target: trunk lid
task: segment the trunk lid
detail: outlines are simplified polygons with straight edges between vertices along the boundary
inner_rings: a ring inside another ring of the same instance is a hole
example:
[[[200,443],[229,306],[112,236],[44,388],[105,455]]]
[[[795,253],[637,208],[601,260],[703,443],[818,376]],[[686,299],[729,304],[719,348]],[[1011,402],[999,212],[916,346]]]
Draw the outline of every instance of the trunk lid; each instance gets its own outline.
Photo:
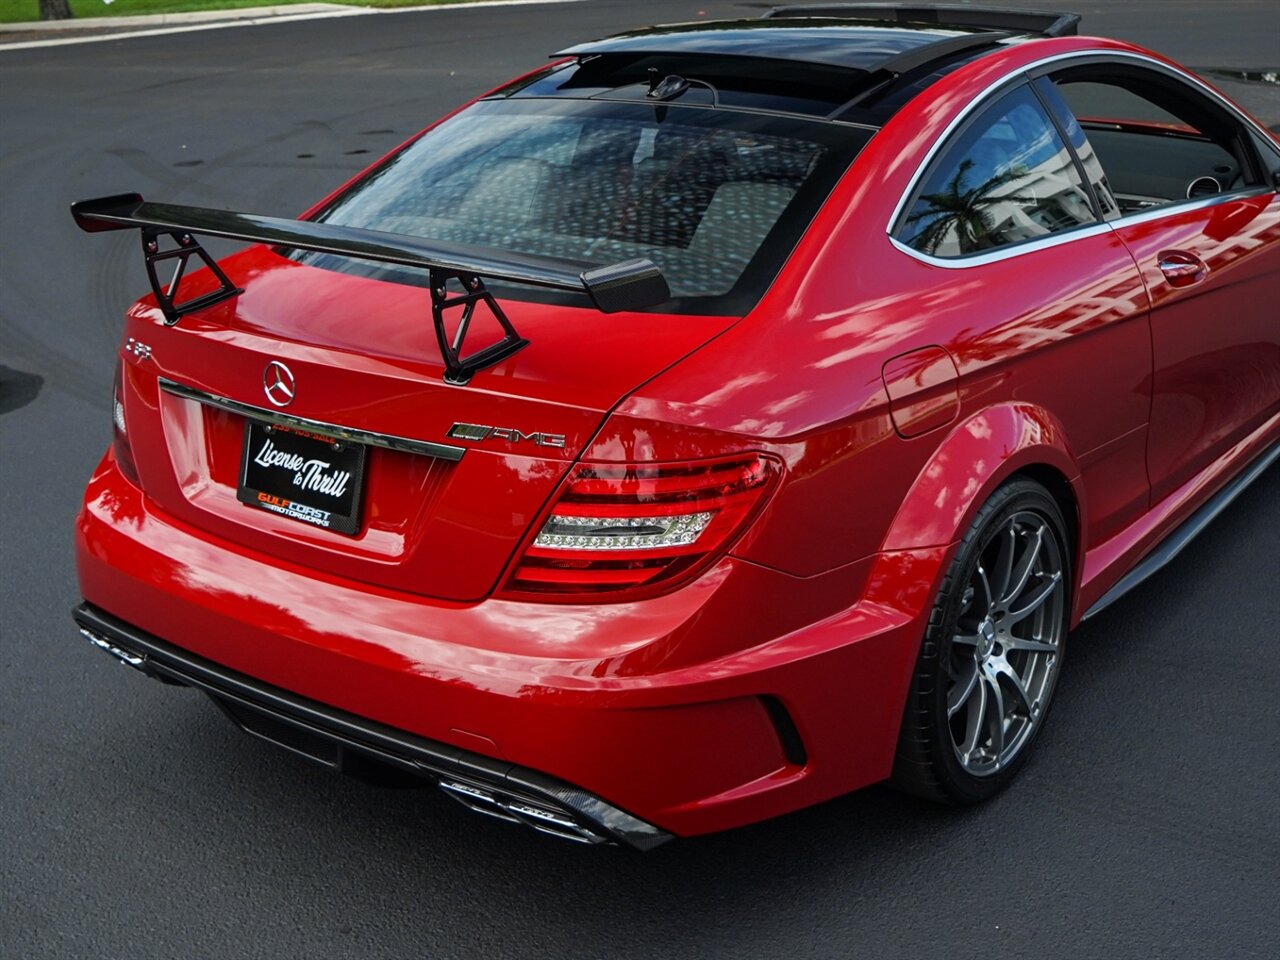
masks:
[[[129,317],[126,335],[150,348],[149,358],[128,354],[125,399],[129,435],[143,488],[159,506],[179,519],[232,543],[325,573],[447,600],[475,601],[493,590],[521,539],[611,408],[640,385],[728,328],[733,318],[658,314],[603,314],[591,309],[503,300],[502,306],[530,346],[461,386],[445,384],[426,289],[338,273],[293,262],[261,246],[225,260],[221,265],[243,293],[166,328],[152,298],[140,302]],[[236,499],[245,449],[246,422],[259,416],[190,398],[190,390],[252,408],[382,436],[464,448],[457,461],[381,446],[365,448],[357,531],[352,536],[269,512]],[[273,360],[285,364],[294,378],[293,400],[276,408],[264,392],[264,373]],[[454,431],[456,423],[510,432]],[[161,378],[185,388],[187,396],[160,386]]]

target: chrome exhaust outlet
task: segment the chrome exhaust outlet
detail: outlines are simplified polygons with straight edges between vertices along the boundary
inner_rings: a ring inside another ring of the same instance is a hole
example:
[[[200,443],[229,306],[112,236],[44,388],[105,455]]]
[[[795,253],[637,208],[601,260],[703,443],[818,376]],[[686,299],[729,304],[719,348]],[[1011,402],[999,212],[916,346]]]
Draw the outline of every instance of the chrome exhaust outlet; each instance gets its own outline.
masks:
[[[489,791],[467,784],[443,780],[439,780],[438,785],[446,794],[473,811],[510,822],[520,822],[517,817],[505,811],[495,796]]]
[[[449,796],[478,813],[527,826],[539,832],[574,842],[594,845],[615,843],[610,838],[594,831],[565,812],[518,797],[504,795],[496,791],[459,780],[440,778],[436,783]]]
[[[80,625],[79,630],[80,634],[96,647],[104,651],[126,665],[144,673],[148,673],[146,666],[146,657],[127,650],[113,643],[105,637]]]

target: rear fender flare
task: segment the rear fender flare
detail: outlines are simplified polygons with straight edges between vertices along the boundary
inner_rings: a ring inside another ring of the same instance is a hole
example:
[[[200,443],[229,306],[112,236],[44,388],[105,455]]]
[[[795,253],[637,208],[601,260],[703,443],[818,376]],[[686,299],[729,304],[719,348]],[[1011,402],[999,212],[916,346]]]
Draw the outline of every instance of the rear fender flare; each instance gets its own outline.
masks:
[[[981,506],[1002,483],[1021,470],[1049,467],[1061,475],[1070,487],[1080,519],[1086,515],[1079,467],[1068,445],[1062,425],[1045,409],[1031,404],[1009,403],[989,407],[959,422],[940,443],[912,485],[890,526],[881,552],[909,551],[952,544],[962,537]],[[1084,525],[1077,523],[1077,541]]]
[[[982,506],[1001,485],[1018,472],[1054,470],[1070,488],[1079,517],[1085,516],[1078,466],[1068,446],[1061,425],[1045,410],[1030,404],[1008,403],[989,407],[960,421],[940,442],[912,484],[892,522],[869,576],[861,602],[895,613],[913,626],[896,636],[906,639],[896,646],[884,682],[891,687],[893,701],[905,708],[914,667],[937,594],[960,541]],[[890,724],[877,746],[887,777],[898,740],[898,727]],[[1077,557],[1083,523],[1077,523]],[[929,441],[930,434],[905,442]],[[1080,563],[1076,563],[1074,575],[1078,583]]]

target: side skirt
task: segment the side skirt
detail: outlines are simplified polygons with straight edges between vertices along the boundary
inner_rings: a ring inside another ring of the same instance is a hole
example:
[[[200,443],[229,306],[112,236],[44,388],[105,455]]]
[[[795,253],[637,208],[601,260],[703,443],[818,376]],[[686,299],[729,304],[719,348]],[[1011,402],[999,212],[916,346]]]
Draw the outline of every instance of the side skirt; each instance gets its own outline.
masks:
[[[1168,564],[1246,489],[1280,458],[1280,441],[1271,446],[1177,527],[1082,615],[1081,623],[1099,613],[1152,576]]]

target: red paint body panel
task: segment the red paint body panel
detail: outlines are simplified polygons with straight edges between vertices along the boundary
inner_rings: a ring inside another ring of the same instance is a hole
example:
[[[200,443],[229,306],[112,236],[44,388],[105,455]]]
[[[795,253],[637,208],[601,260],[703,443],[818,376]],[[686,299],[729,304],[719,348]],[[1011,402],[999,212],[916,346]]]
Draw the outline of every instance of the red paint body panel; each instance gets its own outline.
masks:
[[[1202,471],[1209,463],[1280,407],[1280,322],[1262,304],[1280,304],[1280,273],[1274,264],[1280,244],[1280,200],[1274,194],[1231,201],[1137,225],[1119,227],[1117,231],[1141,267],[1150,294],[1155,363],[1148,458],[1153,504]],[[1175,252],[1189,255],[1203,265],[1199,281],[1176,287],[1158,265]]]
[[[889,556],[875,567],[892,604],[867,599],[848,610],[830,599],[857,592],[847,571],[809,584],[747,563],[726,561],[686,589],[643,603],[565,607],[490,600],[474,605],[449,604],[332,580],[201,533],[162,514],[107,459],[91,481],[77,529],[79,577],[86,597],[145,630],[173,636],[188,650],[297,693],[426,737],[475,750],[475,737],[489,738],[506,760],[555,773],[679,835],[751,822],[782,806],[803,806],[887,776],[896,736],[895,710],[920,612],[911,608],[930,595],[927,578],[906,596],[900,585],[931,573],[939,558],[931,554]],[[787,702],[810,751],[810,768],[789,768],[757,697],[766,691]],[[711,619],[739,635],[734,653],[706,649],[699,621]],[[767,612],[751,601],[764,593],[791,595],[795,605]],[[861,730],[855,754],[846,753],[847,729]]]
[[[155,362],[128,365],[130,388],[125,397],[143,489],[177,518],[222,536],[338,576],[450,599],[474,600],[493,589],[516,547],[577,454],[597,430],[605,413],[633,388],[733,324],[729,318],[605,315],[592,310],[527,303],[508,303],[508,313],[533,344],[496,367],[479,372],[466,388],[444,384],[426,290],[301,266],[260,247],[227,260],[226,272],[245,291],[234,300],[165,328],[154,309],[139,308],[130,316],[124,334],[149,344]],[[453,422],[495,425],[564,436],[563,448],[536,446],[529,442],[472,450],[457,464],[371,448],[366,495],[368,522],[355,538],[247,509],[235,499],[244,421],[159,390],[158,375],[207,392],[261,404],[262,369],[272,358],[285,361],[297,378],[298,393],[288,412],[299,417],[413,439],[443,442]],[[584,339],[594,352],[590,364],[579,361]],[[654,336],[634,338],[635,324],[642,323]]]
[[[955,419],[959,410],[958,371],[950,354],[942,347],[925,347],[887,361],[882,369],[882,377],[890,402],[890,412],[897,432],[904,438],[916,436],[945,425]]]
[[[167,327],[150,297],[131,310],[124,334],[150,346],[150,359],[124,354],[123,404],[141,489],[125,478],[109,453],[90,482],[76,532],[78,571],[85,598],[114,616],[233,670],[387,725],[554,775],[676,835],[745,825],[888,777],[919,642],[947,564],[983,502],[1010,477],[1027,472],[1051,487],[1075,530],[1073,622],[1176,526],[1280,434],[1280,200],[1271,192],[1072,237],[1010,257],[966,265],[930,262],[899,249],[886,234],[898,204],[937,140],[983,91],[1043,58],[1083,51],[1137,51],[1115,42],[1070,38],[1005,45],[946,75],[900,110],[855,159],[760,302],[742,318],[616,313],[504,300],[528,347],[460,387],[443,384],[426,290],[312,268],[256,246],[223,264],[243,294]],[[752,519],[694,581],[646,595],[517,600],[496,598],[519,554],[557,504],[574,463],[686,462],[756,453],[782,465]],[[457,463],[371,447],[361,531],[352,538],[251,509],[236,500],[243,418],[162,391],[158,378],[261,407],[263,366],[284,360],[298,379],[291,415],[399,437],[469,447]],[[564,446],[449,440],[454,422],[563,436]],[[1207,266],[1202,281],[1171,287],[1157,263],[1171,249],[1195,255]],[[808,753],[803,767],[789,761],[762,697],[784,705]]]

